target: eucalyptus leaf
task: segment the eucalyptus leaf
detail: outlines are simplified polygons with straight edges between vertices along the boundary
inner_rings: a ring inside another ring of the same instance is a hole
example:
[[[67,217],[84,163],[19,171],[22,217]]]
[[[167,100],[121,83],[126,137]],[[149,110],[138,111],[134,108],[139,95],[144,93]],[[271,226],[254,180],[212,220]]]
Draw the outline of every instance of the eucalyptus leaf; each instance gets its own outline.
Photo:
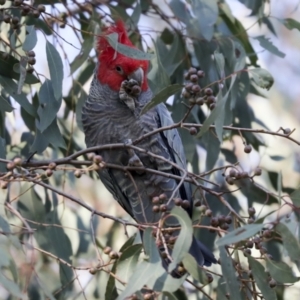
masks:
[[[41,132],[42,133],[47,129],[56,117],[56,116],[61,104],[61,101],[56,101],[55,98],[55,93],[54,88],[51,81],[49,80],[45,80],[45,81],[41,87],[39,93],[39,102],[40,104],[37,112],[39,117],[38,128]]]
[[[46,41],[46,52],[48,65],[50,73],[50,76],[54,92],[55,99],[60,102],[62,95],[62,86],[64,74],[63,71],[63,64],[60,55],[56,49],[50,42]]]
[[[299,241],[293,233],[289,230],[287,226],[282,223],[280,223],[276,225],[276,232],[277,230],[280,234],[283,242],[283,244],[289,255],[292,260],[298,262],[300,261],[300,245]]]
[[[107,34],[106,38],[112,48],[116,50],[118,52],[128,57],[133,58],[139,60],[149,60],[153,59],[154,55],[150,53],[146,53],[136,48],[133,48],[125,45],[118,42],[118,34],[116,33],[112,33],[108,35]]]
[[[261,47],[262,47],[267,50],[273,54],[282,58],[283,58],[287,55],[286,54],[282,52],[275,46],[272,43],[269,39],[262,35],[255,38],[256,39],[259,41]]]
[[[272,86],[274,82],[274,80],[272,76],[267,70],[259,68],[255,68],[257,69],[250,69],[247,71],[251,74],[254,81],[259,87],[269,90]]]
[[[36,46],[37,42],[37,36],[35,28],[33,25],[29,25],[27,26],[26,27],[26,31],[29,33],[26,36],[25,40],[22,46],[22,49],[27,52],[31,50]]]
[[[203,269],[200,268],[195,259],[191,254],[187,253],[184,257],[182,261],[183,264],[188,273],[196,280],[202,283],[203,284],[207,284],[208,282],[207,276],[206,275]]]
[[[252,257],[248,255],[248,262],[251,268],[253,276],[258,287],[261,291],[263,295],[266,300],[276,300],[277,298],[276,294],[274,290],[275,289],[270,288],[269,283],[269,279],[267,274],[265,271],[263,266],[256,260]]]
[[[152,108],[161,103],[166,101],[169,97],[173,95],[182,89],[183,86],[179,84],[174,84],[166,87],[160,91],[152,98],[150,102],[145,105],[141,112],[141,114],[144,114],[145,113]]]
[[[288,18],[281,20],[281,21],[286,28],[290,30],[295,29],[299,30],[300,32],[300,22],[299,22],[294,19],[290,18]]]
[[[5,112],[12,112],[14,109],[9,102],[8,102],[6,97],[1,93],[0,96],[0,111]]]
[[[299,281],[300,277],[296,277],[293,273],[293,272],[290,266],[283,262],[277,262],[273,260],[267,259],[267,268],[270,273],[270,274],[277,282],[284,283],[294,283],[298,281]]]
[[[218,4],[216,0],[192,0],[191,3],[193,11],[196,17],[197,23],[195,23],[195,26],[197,26],[202,36],[208,41],[212,39],[214,32],[214,26],[217,20],[218,16]]]
[[[0,81],[1,85],[6,93],[8,93],[11,97],[15,99],[15,101],[19,103],[30,115],[35,116],[35,110],[31,103],[28,100],[25,93],[23,92],[22,92],[19,94],[17,94],[18,87],[16,83],[11,79],[0,75]]]
[[[141,244],[137,244],[128,247],[122,253],[118,261],[116,269],[116,273],[115,273],[118,278],[122,278],[122,281],[127,282],[128,282],[135,269],[136,265],[137,265],[139,256],[142,249],[142,245]],[[123,284],[118,281],[116,281],[116,288],[120,291],[124,288]]]
[[[218,240],[217,243],[218,246],[230,245],[249,238],[253,236],[258,232],[263,229],[264,225],[265,224],[248,224],[246,225],[238,228],[230,232]]]
[[[227,291],[228,291],[230,295],[235,295],[233,296],[235,300],[242,300],[242,298],[240,292],[240,285],[237,279],[235,274],[235,270],[233,266],[233,262],[231,258],[226,252],[225,247],[221,246],[219,246],[220,254],[221,265],[223,277],[227,287]]]
[[[170,272],[176,268],[177,264],[179,264],[188,252],[190,248],[192,241],[193,235],[193,231],[192,222],[189,216],[185,210],[181,208],[175,206],[170,212],[170,216],[174,216],[179,222],[181,226],[180,232],[178,236],[173,249],[172,254],[173,261],[170,263],[168,268],[169,272]]]

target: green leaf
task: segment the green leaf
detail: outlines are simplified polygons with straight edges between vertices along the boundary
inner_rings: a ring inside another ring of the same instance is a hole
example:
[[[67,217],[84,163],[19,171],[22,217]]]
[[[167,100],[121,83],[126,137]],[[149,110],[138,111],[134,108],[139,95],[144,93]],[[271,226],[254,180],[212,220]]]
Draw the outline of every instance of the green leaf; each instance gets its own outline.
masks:
[[[25,295],[22,293],[18,285],[14,282],[5,277],[2,273],[1,271],[0,273],[0,283],[4,289],[5,288],[11,295],[13,295],[19,298],[20,299],[26,299]]]
[[[198,27],[199,29],[201,34],[208,42],[212,39],[214,32],[214,26],[217,20],[218,16],[218,5],[216,0],[192,0],[191,3],[193,11],[196,17],[197,18],[192,21],[196,20],[193,25]]]
[[[53,32],[51,28],[48,23],[40,18],[38,18],[38,19],[32,16],[27,16],[26,19],[26,25],[32,25],[37,29],[39,29],[48,36],[53,34]],[[36,0],[35,3],[37,6]]]
[[[149,285],[149,274],[157,275],[160,274],[163,269],[161,263],[161,261],[159,253],[153,237],[152,236],[152,228],[147,228],[144,232],[143,236],[144,238],[144,245],[146,254],[149,256],[149,262],[143,261],[138,264],[135,269],[123,292],[119,296],[116,300],[121,300],[125,299],[134,293],[142,288],[145,284]]]
[[[39,126],[37,126],[41,133],[43,133],[51,124],[56,117],[61,104],[61,101],[57,101],[55,100],[55,96],[54,87],[52,86],[52,82],[49,80],[45,80],[45,81],[42,85],[39,92],[39,102],[40,104],[37,112],[39,117],[39,122],[36,124]]]
[[[7,100],[7,99],[1,92],[0,97],[0,111],[3,112],[12,112],[14,109]]]
[[[222,273],[224,280],[226,283],[227,289],[230,295],[234,295],[232,299],[238,300],[242,300],[241,295],[239,291],[240,289],[240,285],[237,279],[235,274],[235,270],[233,266],[233,262],[230,256],[228,256],[227,251],[226,253],[225,247],[219,247],[220,253],[220,257],[221,263]]]
[[[269,90],[270,89],[274,82],[274,80],[272,76],[267,70],[259,68],[254,68],[256,69],[250,69],[247,71],[251,74],[254,81],[259,87]]]
[[[174,207],[170,212],[170,216],[172,216],[176,217],[179,222],[181,226],[180,232],[178,236],[173,249],[172,254],[173,261],[169,264],[168,268],[169,272],[170,272],[176,268],[176,267],[182,260],[188,252],[190,248],[192,242],[193,232],[192,222],[186,211],[183,209],[178,207]]]
[[[4,241],[2,241],[0,249],[0,268],[4,267],[8,267],[10,263],[10,255],[7,248],[7,245],[4,244]],[[6,240],[7,242],[7,239]]]
[[[153,40],[155,47],[155,56],[151,61],[151,65],[152,67],[150,71],[147,76],[148,78],[151,89],[154,95],[156,94],[167,86],[170,85],[170,78],[161,61],[161,59],[164,59],[164,55],[162,54],[160,50],[164,45],[159,38],[156,43]],[[164,47],[164,52],[167,52],[166,47]]]
[[[296,21],[296,20],[291,18],[287,18],[287,19],[280,20],[286,28],[290,30],[295,29],[299,30],[300,32],[300,22]]]
[[[34,152],[41,153],[46,149],[49,144],[49,143],[53,145],[54,148],[60,147],[61,148],[66,149],[66,144],[60,132],[59,128],[57,124],[57,119],[55,118],[51,124],[47,128],[42,134],[36,125],[36,133],[34,141],[30,149],[30,150],[33,154]]]
[[[176,93],[182,89],[184,87],[180,84],[174,84],[166,87],[160,91],[154,96],[150,102],[145,105],[141,112],[141,114],[143,114],[160,103],[161,103],[167,100],[168,98]]]
[[[215,133],[213,129],[212,129],[210,130],[209,130],[203,135],[202,140],[205,145],[205,148],[207,152],[206,164],[205,167],[207,171],[212,169],[217,161],[219,157],[220,149],[220,142]]]
[[[186,24],[188,24],[189,20],[191,17],[188,11],[187,7],[185,3],[179,0],[171,0],[169,4],[169,6],[173,12],[176,17],[181,21]]]
[[[149,60],[153,59],[154,55],[149,53],[145,53],[145,52],[138,50],[140,49],[130,47],[125,45],[118,42],[118,35],[117,33],[113,33],[106,36],[107,40],[112,48],[116,50],[118,52],[128,57],[133,58],[139,60]]]
[[[275,161],[281,161],[287,158],[285,158],[285,157],[277,155],[273,155],[275,156],[270,156],[271,159]]]
[[[73,61],[70,65],[71,73],[72,74],[86,62],[93,47],[94,43],[94,37],[91,35],[84,40],[84,41],[82,45],[82,48],[79,54],[75,57]]]
[[[82,108],[88,96],[84,90],[85,89],[80,88],[80,95],[77,99],[75,114],[76,112],[76,121],[79,128],[83,131],[82,120],[82,112],[81,114]]]
[[[256,39],[259,41],[261,47],[262,47],[267,50],[273,54],[278,56],[282,58],[283,58],[287,55],[286,54],[282,52],[275,46],[272,43],[269,39],[262,35],[255,38]]]
[[[14,98],[16,102],[20,104],[30,115],[35,116],[35,110],[31,103],[28,100],[25,93],[21,92],[21,94],[17,94],[16,92],[18,88],[16,83],[11,79],[6,77],[0,76],[0,82],[5,92],[9,94],[12,98]]]
[[[276,231],[278,231],[281,235],[281,239],[282,237],[283,244],[288,253],[290,257],[293,261],[299,262],[300,258],[300,245],[298,240],[297,239],[288,228],[288,227],[283,224],[284,223],[280,223],[276,225]]]
[[[256,15],[260,13],[263,9],[265,4],[264,1],[258,0],[240,0],[238,1],[244,4],[244,5],[252,11],[251,15]]]
[[[138,23],[140,19],[141,13],[142,12],[141,9],[141,4],[138,2],[137,1],[134,9],[129,19],[131,22],[132,23],[136,26]]]
[[[251,44],[249,41],[249,37],[243,25],[238,19],[234,18],[233,17],[230,12],[230,9],[226,9],[226,3],[219,3],[220,15],[221,19],[222,18],[229,29],[231,31],[232,35],[238,37],[240,42],[241,42],[249,58],[252,66],[257,66],[258,57],[257,57],[256,53]]]
[[[14,65],[15,65],[21,62],[15,58],[7,53],[0,51],[0,75],[7,77],[11,80],[12,79],[18,80],[20,75],[19,73],[14,70]],[[39,83],[39,80],[32,74],[27,74],[25,81],[26,84],[32,84]]]
[[[207,284],[208,282],[207,277],[203,269],[199,267],[196,260],[195,259],[191,254],[187,253],[186,254],[183,259],[182,262],[185,268],[192,277],[196,280],[203,284]]]
[[[122,279],[122,281],[127,282],[128,282],[130,278],[133,273],[138,261],[139,256],[142,248],[142,244],[137,244],[135,245],[129,246],[121,255],[117,262],[116,273],[115,273],[117,277]],[[116,288],[120,291],[124,290],[124,285],[118,281],[116,281]]]
[[[248,255],[248,261],[250,268],[251,266],[252,273],[258,287],[261,291],[263,295],[265,300],[276,300],[277,298],[275,291],[271,288],[269,286],[268,276],[264,269],[264,267],[257,261],[252,257]]]
[[[63,65],[62,60],[58,52],[54,46],[47,40],[46,43],[46,52],[51,81],[53,86],[55,99],[58,101],[60,101],[62,97],[62,86],[64,74],[63,73]]]
[[[35,28],[33,25],[28,25],[30,26],[26,26],[26,32],[28,32],[28,34],[27,34],[24,42],[22,46],[22,49],[26,52],[30,51],[31,50],[36,46],[37,42],[37,36]]]
[[[221,246],[233,244],[253,236],[258,232],[264,227],[264,224],[248,224],[246,225],[238,228],[232,231],[224,236],[218,240],[216,244],[219,246]]]
[[[300,188],[296,189],[293,193],[290,194],[291,201],[292,199],[293,204],[299,208],[300,206]]]
[[[267,259],[267,268],[270,273],[271,277],[275,279],[277,282],[284,283],[293,283],[299,281],[300,277],[295,277],[292,270],[290,266],[283,262],[277,262],[273,260]]]
[[[11,232],[10,227],[7,221],[0,215],[0,228],[1,228],[3,232],[9,233]],[[1,137],[0,139],[2,139]]]
[[[216,106],[205,121],[202,126],[198,134],[197,133],[197,138],[200,138],[205,132],[209,130],[210,127],[224,111],[225,106],[228,96],[228,92],[223,98],[222,95],[222,91],[220,91],[217,97],[217,102]],[[223,138],[223,137],[218,135],[222,132],[220,132],[220,124],[223,122],[219,122],[218,125],[218,130],[217,135],[220,142],[222,142]]]
[[[117,299],[118,295],[115,284],[116,280],[114,276],[112,274],[115,274],[116,270],[117,262],[116,260],[111,270],[112,273],[110,275],[106,285],[105,294],[105,300]]]
[[[19,74],[20,74],[18,82],[17,94],[21,94],[23,86],[25,82],[27,74],[27,70],[26,69],[28,58],[26,56],[22,56],[19,65]]]

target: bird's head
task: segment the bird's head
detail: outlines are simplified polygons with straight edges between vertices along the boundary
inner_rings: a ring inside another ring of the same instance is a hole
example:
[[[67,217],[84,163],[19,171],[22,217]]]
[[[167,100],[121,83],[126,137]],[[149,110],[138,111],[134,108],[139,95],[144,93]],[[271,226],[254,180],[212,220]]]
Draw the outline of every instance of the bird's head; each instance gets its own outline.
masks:
[[[118,33],[118,42],[132,48],[136,48],[129,39],[123,21],[117,21],[116,24],[105,28],[103,32],[99,38],[97,43],[98,57],[100,64],[97,73],[97,77],[101,84],[107,84],[112,90],[119,91],[122,82],[127,79],[133,79],[137,81],[141,87],[142,91],[148,90],[147,76],[146,78],[149,63],[145,60],[139,60],[128,57],[116,51],[108,42],[106,36],[112,33]]]

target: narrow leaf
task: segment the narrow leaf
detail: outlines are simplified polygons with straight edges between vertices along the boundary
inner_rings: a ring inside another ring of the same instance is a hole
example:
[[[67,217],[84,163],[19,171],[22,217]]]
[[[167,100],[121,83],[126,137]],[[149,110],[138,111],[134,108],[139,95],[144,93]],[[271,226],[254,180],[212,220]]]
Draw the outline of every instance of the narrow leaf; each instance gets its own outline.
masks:
[[[276,231],[278,231],[281,235],[281,239],[282,237],[283,244],[289,255],[292,260],[295,261],[299,262],[300,258],[300,247],[299,242],[296,238],[288,228],[288,227],[283,224],[284,223],[278,223],[280,224],[276,225]]]
[[[192,222],[186,211],[181,208],[177,207],[175,207],[171,210],[170,215],[176,217],[179,222],[181,226],[181,229],[176,241],[172,252],[172,256],[173,260],[170,264],[168,268],[169,272],[170,272],[175,269],[178,263],[180,263],[185,256],[188,252],[190,248],[192,241],[193,231]]]
[[[218,5],[216,0],[194,0],[190,2],[192,3],[193,13],[195,14],[197,23],[193,24],[200,28],[199,29],[202,36],[208,41],[212,39],[214,32],[214,26],[217,20],[218,16]]]
[[[183,86],[179,84],[174,84],[169,86],[168,86],[163,89],[154,96],[150,102],[145,105],[141,112],[141,114],[143,114],[160,103],[161,103],[167,100],[168,98],[176,93],[181,90]]]
[[[208,283],[206,274],[205,273],[198,265],[195,259],[191,254],[187,253],[183,259],[182,262],[185,268],[192,277],[203,284],[207,284]]]
[[[118,42],[118,34],[116,33],[112,33],[106,36],[107,40],[112,48],[113,48],[118,52],[128,57],[133,58],[139,60],[149,60],[153,59],[154,55],[149,53],[145,53],[145,52],[138,50],[140,49],[130,47],[125,45]]]
[[[0,75],[7,77],[10,79],[13,79],[18,80],[19,78],[19,74],[14,68],[15,65],[19,63],[19,60],[12,56],[7,53],[0,51]],[[32,74],[27,74],[25,81],[25,83],[30,84],[40,83],[39,82],[39,80]]]
[[[63,70],[63,65],[62,60],[57,50],[56,49],[50,42],[46,41],[46,52],[47,58],[50,74],[51,79],[54,91],[54,95],[56,100],[58,101],[61,99],[62,95],[62,91],[63,75],[64,77]]]
[[[220,254],[221,266],[223,274],[223,278],[224,278],[226,283],[227,289],[231,297],[236,300],[242,300],[241,295],[239,292],[240,288],[240,285],[237,279],[235,274],[235,270],[233,266],[233,262],[230,256],[228,256],[227,251],[226,253],[225,247],[219,247],[220,251]]]
[[[273,155],[275,156],[270,156],[271,159],[275,161],[281,161],[285,159],[285,157],[277,155]]]
[[[38,127],[42,134],[44,130],[47,129],[56,117],[56,116],[61,104],[61,101],[56,101],[55,98],[55,93],[53,85],[52,87],[52,82],[48,80],[45,80],[45,81],[41,87],[39,93],[39,102],[40,104],[38,110],[39,121],[38,126]]]
[[[127,282],[128,282],[130,278],[133,273],[138,261],[139,256],[142,248],[142,244],[137,244],[135,245],[129,246],[121,255],[117,262],[116,273],[115,273],[117,277],[122,279],[122,281]],[[118,281],[116,281],[116,288],[120,291],[124,289],[124,285]]]
[[[281,21],[286,28],[290,30],[295,29],[299,30],[300,32],[300,22],[296,21],[297,20],[290,18],[286,18],[288,19],[285,19]]]
[[[268,270],[273,278],[278,282],[283,283],[293,283],[299,281],[300,277],[295,277],[290,266],[283,262],[278,262],[268,259],[267,262],[267,266]]]
[[[80,52],[74,59],[70,66],[71,70],[71,74],[72,74],[80,67],[86,62],[93,47],[94,43],[94,38],[91,34],[91,36],[88,36],[84,41],[82,45],[82,48]]]
[[[36,115],[35,110],[33,106],[28,100],[25,93],[21,92],[21,94],[17,94],[17,90],[18,88],[16,83],[11,79],[0,75],[0,81],[3,88],[5,92],[9,94],[12,98],[14,98],[16,102],[20,104],[30,115],[34,116]]]
[[[257,39],[259,42],[261,47],[262,47],[267,50],[273,54],[278,56],[282,58],[283,58],[287,55],[286,54],[282,52],[275,46],[272,43],[269,39],[264,36],[259,36],[254,39]]]
[[[14,109],[7,100],[6,100],[2,94],[0,94],[0,111],[3,112],[10,112],[14,110]]]
[[[6,142],[4,138],[0,136],[0,158],[6,159]],[[6,166],[6,164],[1,162],[0,163],[0,172],[5,172],[7,171]],[[1,218],[0,220],[0,226],[2,225]],[[0,103],[1,105],[1,100]]]
[[[292,201],[295,206],[300,207],[300,188],[296,189],[293,193],[291,193],[290,197]]]
[[[27,74],[27,70],[26,69],[28,58],[24,56],[22,56],[20,61],[19,68],[20,77],[19,78],[18,85],[17,94],[21,94],[23,85],[24,85]]]
[[[0,272],[0,283],[10,294],[15,296],[19,298],[20,299],[25,299],[25,295],[23,294],[22,293],[18,285],[14,282],[8,279]]]
[[[248,224],[244,226],[236,229],[227,234],[221,238],[217,241],[217,245],[220,246],[228,245],[236,243],[240,241],[248,238],[251,237],[261,230],[264,226],[264,224]]]
[[[26,52],[30,51],[31,50],[36,46],[37,42],[37,36],[35,28],[33,25],[28,25],[30,26],[26,26],[26,32],[28,32],[28,34],[27,34],[24,42],[22,46],[22,49]]]
[[[250,74],[251,74],[254,81],[259,87],[269,90],[273,84],[274,82],[274,80],[272,76],[267,70],[259,68],[254,68],[256,69],[250,69],[248,70]]]
[[[251,268],[253,276],[259,289],[260,289],[265,299],[266,300],[276,300],[277,298],[275,291],[271,288],[269,286],[268,276],[265,271],[263,266],[251,256],[248,256],[248,262]]]

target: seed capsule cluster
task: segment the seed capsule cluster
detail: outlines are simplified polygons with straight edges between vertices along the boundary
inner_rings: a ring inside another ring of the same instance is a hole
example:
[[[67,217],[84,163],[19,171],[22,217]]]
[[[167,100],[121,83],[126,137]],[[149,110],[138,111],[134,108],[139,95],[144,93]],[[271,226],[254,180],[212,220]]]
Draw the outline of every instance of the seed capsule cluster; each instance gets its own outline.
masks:
[[[262,173],[262,169],[258,167],[253,171],[253,175],[251,175],[247,172],[238,170],[233,168],[231,169],[230,170],[227,175],[223,174],[224,177],[225,175],[225,179],[227,183],[227,184],[231,185],[235,184],[236,179],[237,180],[249,178],[252,178],[256,176],[260,176]]]
[[[12,3],[12,7],[15,8],[19,8],[21,12],[21,16],[31,16],[35,18],[39,18],[41,14],[41,13],[45,13],[46,9],[44,5],[40,4],[38,6],[34,7],[28,4],[23,0],[14,0]],[[3,16],[3,21],[8,24],[10,24],[12,29],[16,30],[20,29],[21,25],[20,22],[20,18],[17,16],[13,16],[11,15],[6,11]],[[4,5],[6,2],[6,0],[0,0],[0,5]]]
[[[196,68],[190,68],[188,72],[185,76],[185,79],[188,81],[185,85],[182,95],[184,98],[188,99],[190,105],[197,105],[201,106],[206,103],[209,108],[209,109],[213,110],[215,108],[216,104],[216,99],[211,88],[208,88],[202,89],[199,84],[199,79],[203,78],[205,75],[203,71],[195,69]],[[192,135],[194,131],[194,128],[191,132]]]

